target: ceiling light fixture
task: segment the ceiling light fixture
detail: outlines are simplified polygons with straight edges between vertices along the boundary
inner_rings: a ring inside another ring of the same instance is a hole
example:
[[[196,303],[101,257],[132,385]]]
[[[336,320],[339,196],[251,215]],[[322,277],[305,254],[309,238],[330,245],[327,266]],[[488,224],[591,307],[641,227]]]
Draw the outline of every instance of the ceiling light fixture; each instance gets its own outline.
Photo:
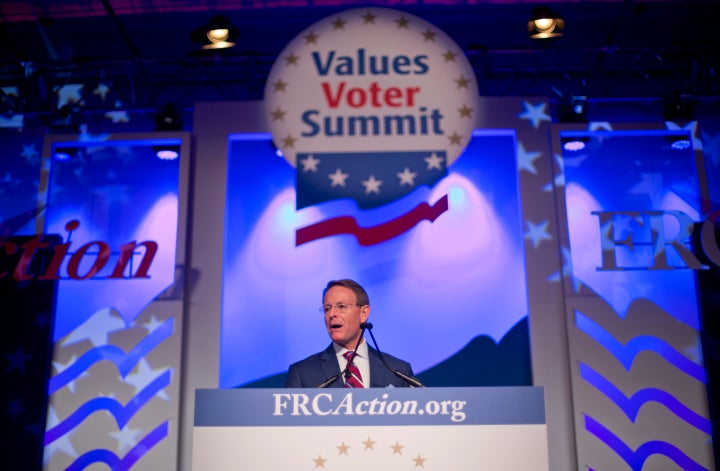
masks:
[[[226,49],[235,46],[235,41],[239,34],[238,28],[233,25],[228,18],[222,15],[216,15],[210,19],[207,24],[194,30],[191,34],[193,41],[202,44],[202,48],[207,50]]]
[[[564,28],[564,19],[550,8],[541,6],[533,9],[531,17],[528,21],[528,31],[530,38],[537,39],[543,39],[562,36]]]
[[[154,117],[155,123],[155,131],[178,131],[183,129],[183,122],[181,114],[171,102],[167,102],[158,112]]]

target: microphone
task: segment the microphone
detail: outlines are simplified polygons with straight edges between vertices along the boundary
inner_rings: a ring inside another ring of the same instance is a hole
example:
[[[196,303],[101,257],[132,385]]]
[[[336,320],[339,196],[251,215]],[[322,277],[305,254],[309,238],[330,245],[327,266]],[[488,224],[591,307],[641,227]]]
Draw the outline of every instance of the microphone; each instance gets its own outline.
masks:
[[[347,379],[351,376],[350,367],[354,359],[357,354],[357,350],[361,342],[364,335],[365,330],[373,328],[371,323],[362,322],[360,325],[361,330],[361,334],[349,359],[344,370],[340,373],[330,378],[316,387],[319,388],[326,388],[335,381],[342,376]]]
[[[319,385],[315,387],[318,388],[325,388],[329,387],[329,385],[335,382],[341,375],[341,373],[338,373],[322,383]]]
[[[370,323],[364,323],[360,325],[365,324],[365,327],[370,333],[373,344],[378,353],[382,363],[387,369],[410,385],[412,387],[425,387],[420,381],[413,377],[411,377],[397,370],[390,367],[386,361],[381,351],[378,346],[373,333],[372,334],[372,329],[373,325]]]

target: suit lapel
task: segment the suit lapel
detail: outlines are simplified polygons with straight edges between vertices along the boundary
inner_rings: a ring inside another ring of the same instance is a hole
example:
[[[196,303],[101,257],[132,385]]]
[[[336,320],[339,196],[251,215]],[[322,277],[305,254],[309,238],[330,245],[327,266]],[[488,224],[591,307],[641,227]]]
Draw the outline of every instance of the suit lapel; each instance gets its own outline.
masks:
[[[386,379],[387,370],[380,359],[377,351],[368,346],[369,363],[371,383],[370,387],[383,387],[389,383]]]
[[[324,376],[324,381],[334,376],[340,374],[340,370],[339,366],[333,345],[331,342],[330,346],[323,351],[320,358],[320,367]],[[329,387],[343,387],[344,383],[339,377],[338,380],[332,383]]]

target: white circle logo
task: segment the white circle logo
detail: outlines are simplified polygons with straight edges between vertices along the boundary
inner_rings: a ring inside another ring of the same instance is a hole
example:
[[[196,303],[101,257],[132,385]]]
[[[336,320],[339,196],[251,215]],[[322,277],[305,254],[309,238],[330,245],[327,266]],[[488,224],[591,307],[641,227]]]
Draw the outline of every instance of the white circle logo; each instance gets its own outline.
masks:
[[[265,109],[274,141],[290,164],[296,167],[298,159],[308,155],[344,152],[362,155],[411,151],[426,152],[435,159],[444,159],[445,169],[460,155],[471,139],[479,103],[477,82],[472,68],[461,49],[445,34],[427,21],[407,13],[385,8],[361,8],[338,13],[319,21],[306,29],[286,46],[273,66],[265,87]]]

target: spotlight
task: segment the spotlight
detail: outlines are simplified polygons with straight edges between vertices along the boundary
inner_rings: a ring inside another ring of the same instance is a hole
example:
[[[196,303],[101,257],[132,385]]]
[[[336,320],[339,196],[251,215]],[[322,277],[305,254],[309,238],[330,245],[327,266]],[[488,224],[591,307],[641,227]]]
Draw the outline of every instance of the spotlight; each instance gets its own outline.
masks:
[[[81,124],[80,123],[81,117],[78,108],[69,103],[61,106],[57,111],[50,114],[47,118],[47,124],[51,132],[56,133],[65,133],[74,134],[79,132]]]
[[[587,147],[587,138],[575,137],[573,138],[563,139],[562,144],[563,149],[569,152],[579,152]]]
[[[55,147],[52,155],[54,160],[61,162],[68,162],[75,159],[78,155],[79,149],[75,147],[63,147],[59,146]]]
[[[191,37],[193,41],[202,44],[202,49],[211,50],[229,48],[235,46],[235,41],[239,34],[238,28],[233,25],[228,18],[222,15],[216,15],[210,19],[208,23],[201,27],[197,28],[191,32]]]
[[[680,139],[676,140],[671,143],[671,148],[674,150],[686,150],[690,148],[691,147],[691,143],[689,139],[685,138],[686,139]]]
[[[583,96],[571,96],[573,97],[566,98],[560,103],[558,105],[558,119],[560,122],[571,123],[583,123],[587,122],[586,114],[587,110],[587,99]]]
[[[18,87],[0,87],[0,113],[7,116],[8,118],[12,118],[15,114],[19,112],[21,107],[21,102],[18,93]]]
[[[533,9],[531,17],[528,21],[528,31],[530,38],[537,39],[543,39],[562,36],[564,28],[564,19],[550,8],[541,6]]]
[[[284,158],[284,153],[281,148],[280,148],[276,145],[274,141],[271,141],[271,144],[273,148],[274,152],[277,157]]]
[[[177,131],[182,130],[183,126],[182,118],[180,114],[172,103],[168,102],[163,107],[155,116],[155,131]]]
[[[681,151],[689,149],[692,147],[691,141],[687,134],[672,134],[666,137],[666,139],[670,143],[670,148],[677,151]]]
[[[663,114],[666,121],[683,121],[685,122],[694,120],[696,102],[691,96],[678,93],[675,93],[671,99],[666,100]]]
[[[174,160],[178,158],[180,154],[179,146],[173,145],[160,145],[156,146],[153,146],[153,150],[158,158],[162,160]]]

